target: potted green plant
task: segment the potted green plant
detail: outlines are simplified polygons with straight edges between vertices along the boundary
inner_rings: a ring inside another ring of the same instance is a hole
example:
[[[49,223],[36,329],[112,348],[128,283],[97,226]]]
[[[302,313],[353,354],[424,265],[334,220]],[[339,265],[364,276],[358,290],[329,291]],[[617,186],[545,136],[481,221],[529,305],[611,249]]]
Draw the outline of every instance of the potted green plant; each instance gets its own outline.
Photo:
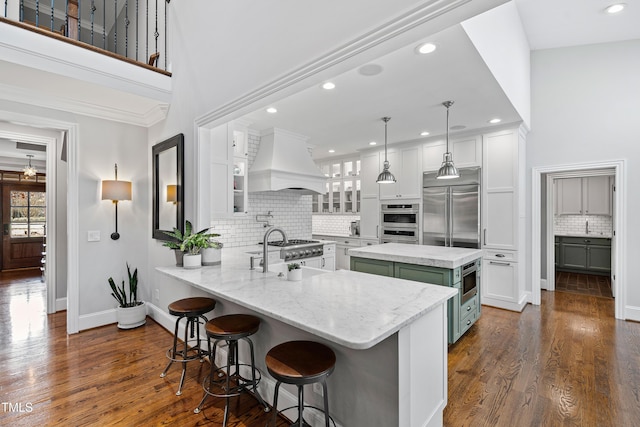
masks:
[[[185,238],[180,245],[180,250],[184,252],[183,261],[183,267],[187,269],[199,268],[202,264],[202,256],[200,252],[202,248],[208,247],[209,243],[209,239],[205,233],[194,233]]]
[[[129,284],[128,289],[128,293],[125,287],[125,280],[122,281],[122,287],[118,288],[111,276],[108,281],[112,291],[111,294],[118,303],[116,313],[119,329],[131,329],[145,324],[146,320],[146,307],[143,301],[138,301],[137,297],[138,279],[138,272],[137,267],[132,274],[130,268],[127,262],[127,271]]]
[[[287,280],[292,281],[298,281],[302,280],[302,270],[300,264],[296,263],[290,263],[286,265],[288,269],[287,274]]]
[[[185,247],[193,245],[193,241],[195,235],[205,235],[210,236],[206,233],[210,228],[206,228],[195,233],[193,233],[193,228],[191,222],[187,220],[185,223],[184,234],[178,228],[174,227],[172,232],[164,231],[162,232],[173,239],[165,242],[162,245],[174,251],[176,259],[176,266],[183,266],[183,258],[186,251]]]

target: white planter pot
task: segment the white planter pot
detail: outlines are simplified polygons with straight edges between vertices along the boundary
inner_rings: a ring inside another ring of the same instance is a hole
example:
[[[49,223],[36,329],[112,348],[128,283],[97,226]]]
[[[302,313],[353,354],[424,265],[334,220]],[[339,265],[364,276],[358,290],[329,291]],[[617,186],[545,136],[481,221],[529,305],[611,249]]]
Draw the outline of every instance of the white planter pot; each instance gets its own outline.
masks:
[[[287,271],[287,280],[292,281],[301,281],[302,279],[302,269],[295,269],[293,270]]]
[[[141,304],[133,307],[117,307],[116,312],[117,319],[118,323],[118,328],[123,329],[130,329],[138,327],[146,323],[146,306],[143,301]]]
[[[201,266],[202,257],[200,253],[195,255],[191,254],[185,253],[183,259],[183,267],[186,269],[193,269],[200,268]]]
[[[221,254],[222,250],[219,248],[206,248],[201,250],[202,260],[201,262],[203,266],[208,266],[217,265],[221,264]]]

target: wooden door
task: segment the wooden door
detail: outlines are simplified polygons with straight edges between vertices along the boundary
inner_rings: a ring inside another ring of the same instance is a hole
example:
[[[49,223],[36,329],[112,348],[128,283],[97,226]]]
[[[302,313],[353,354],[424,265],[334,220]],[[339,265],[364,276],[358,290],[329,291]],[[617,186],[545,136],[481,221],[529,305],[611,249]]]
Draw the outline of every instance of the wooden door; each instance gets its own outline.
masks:
[[[39,267],[41,263],[43,238],[45,237],[46,211],[45,184],[11,184],[3,183],[2,191],[2,270],[32,267]]]

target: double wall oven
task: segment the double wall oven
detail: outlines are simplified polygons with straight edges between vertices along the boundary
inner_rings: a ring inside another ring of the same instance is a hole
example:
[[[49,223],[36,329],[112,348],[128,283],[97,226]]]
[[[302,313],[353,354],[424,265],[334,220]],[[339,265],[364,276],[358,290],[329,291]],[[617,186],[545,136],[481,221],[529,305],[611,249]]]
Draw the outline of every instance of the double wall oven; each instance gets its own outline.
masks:
[[[381,206],[381,243],[387,243],[392,242],[396,243],[419,244],[419,227],[418,223],[419,217],[419,203],[383,203]]]

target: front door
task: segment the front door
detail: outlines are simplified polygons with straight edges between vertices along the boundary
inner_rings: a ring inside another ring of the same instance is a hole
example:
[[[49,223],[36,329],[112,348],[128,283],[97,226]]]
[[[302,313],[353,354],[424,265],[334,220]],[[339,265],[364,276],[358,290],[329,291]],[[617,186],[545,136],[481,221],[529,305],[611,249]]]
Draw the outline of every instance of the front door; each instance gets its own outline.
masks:
[[[46,204],[45,183],[14,184],[2,183],[2,270],[33,267],[40,267],[41,263],[45,233]]]

